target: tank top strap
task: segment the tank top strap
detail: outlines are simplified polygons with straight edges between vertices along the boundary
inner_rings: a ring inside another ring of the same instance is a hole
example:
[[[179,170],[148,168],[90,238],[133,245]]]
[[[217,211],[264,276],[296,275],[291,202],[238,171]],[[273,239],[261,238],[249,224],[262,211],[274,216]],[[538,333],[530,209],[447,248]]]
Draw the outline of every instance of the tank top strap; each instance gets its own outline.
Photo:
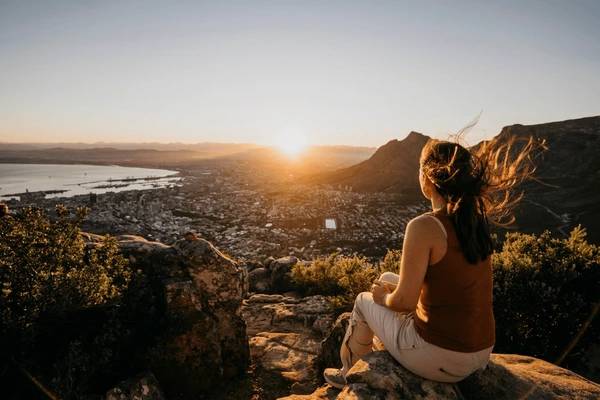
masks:
[[[433,212],[429,212],[424,214],[422,214],[429,217],[433,219],[437,224],[443,233],[446,238],[448,238],[447,230],[446,229],[444,225],[440,220]]]

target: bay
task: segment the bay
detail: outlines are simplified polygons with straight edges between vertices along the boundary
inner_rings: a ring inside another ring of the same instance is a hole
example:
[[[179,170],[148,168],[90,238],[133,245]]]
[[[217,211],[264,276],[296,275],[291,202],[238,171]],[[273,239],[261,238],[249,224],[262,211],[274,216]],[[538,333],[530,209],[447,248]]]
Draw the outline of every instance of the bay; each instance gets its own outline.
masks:
[[[19,194],[29,192],[52,192],[46,194],[46,198],[57,197],[70,197],[83,194],[95,193],[118,192],[128,190],[137,190],[159,188],[173,185],[181,180],[177,171],[168,170],[114,166],[36,164],[0,164],[0,200],[7,200],[11,198],[20,198]]]

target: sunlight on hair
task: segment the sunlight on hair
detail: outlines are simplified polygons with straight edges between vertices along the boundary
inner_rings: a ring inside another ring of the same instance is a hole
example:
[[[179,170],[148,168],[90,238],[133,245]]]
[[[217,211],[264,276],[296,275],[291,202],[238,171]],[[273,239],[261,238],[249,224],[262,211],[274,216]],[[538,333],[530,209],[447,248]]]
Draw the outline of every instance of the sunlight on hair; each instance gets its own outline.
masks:
[[[275,141],[275,145],[284,153],[289,156],[297,156],[305,150],[308,144],[308,140],[306,135],[296,127],[283,129],[277,136]]]

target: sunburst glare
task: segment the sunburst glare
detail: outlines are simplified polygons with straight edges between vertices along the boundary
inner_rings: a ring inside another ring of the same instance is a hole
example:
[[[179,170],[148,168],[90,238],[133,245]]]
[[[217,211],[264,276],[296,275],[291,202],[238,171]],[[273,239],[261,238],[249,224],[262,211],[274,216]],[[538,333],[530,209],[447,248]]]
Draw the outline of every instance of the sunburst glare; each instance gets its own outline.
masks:
[[[283,130],[277,135],[275,143],[278,148],[284,153],[289,156],[297,156],[303,152],[308,145],[308,140],[306,135],[300,130],[294,127],[295,128],[288,128]]]

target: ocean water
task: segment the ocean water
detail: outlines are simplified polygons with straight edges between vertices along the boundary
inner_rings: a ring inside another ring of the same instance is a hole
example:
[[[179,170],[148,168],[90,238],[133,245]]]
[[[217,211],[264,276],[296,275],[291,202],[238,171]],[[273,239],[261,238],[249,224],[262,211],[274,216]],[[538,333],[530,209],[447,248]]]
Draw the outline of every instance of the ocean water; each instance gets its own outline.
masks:
[[[159,169],[134,168],[114,166],[68,165],[34,164],[0,164],[0,200],[6,200],[12,198],[19,198],[19,193],[45,191],[65,191],[61,193],[46,194],[46,197],[69,197],[82,194],[114,192],[165,187],[177,183],[181,178],[177,176],[178,172]]]

